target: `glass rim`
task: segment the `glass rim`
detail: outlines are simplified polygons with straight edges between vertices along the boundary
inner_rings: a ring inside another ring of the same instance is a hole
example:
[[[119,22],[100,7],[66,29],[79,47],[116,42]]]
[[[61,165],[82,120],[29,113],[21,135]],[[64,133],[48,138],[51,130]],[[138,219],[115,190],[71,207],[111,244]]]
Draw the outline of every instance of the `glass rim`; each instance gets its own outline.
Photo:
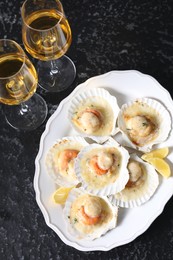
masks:
[[[61,19],[59,19],[57,23],[53,26],[51,28],[45,29],[40,30],[42,29],[36,29],[27,24],[25,20],[24,13],[24,8],[26,4],[26,2],[30,2],[29,0],[25,0],[21,7],[21,15],[23,23],[29,28],[33,30],[33,31],[37,31],[40,32],[45,31],[43,32],[49,31],[54,28],[59,24],[60,24],[61,21],[64,16],[65,18],[64,10],[63,12],[61,11],[59,11],[57,12],[61,14]],[[60,2],[59,3],[62,8],[63,11],[63,8],[62,4],[59,0],[55,0],[56,2]],[[50,10],[48,9],[39,9],[42,10]],[[54,10],[56,10],[55,8]]]
[[[0,43],[3,42],[10,42],[14,44],[21,52],[20,58],[21,57],[25,58],[24,59],[22,62],[22,65],[18,71],[12,75],[7,77],[1,77],[0,75],[0,79],[7,79],[11,78],[15,76],[19,73],[20,73],[20,72],[23,68],[25,64],[26,56],[26,55],[23,49],[16,41],[9,39],[0,39]]]

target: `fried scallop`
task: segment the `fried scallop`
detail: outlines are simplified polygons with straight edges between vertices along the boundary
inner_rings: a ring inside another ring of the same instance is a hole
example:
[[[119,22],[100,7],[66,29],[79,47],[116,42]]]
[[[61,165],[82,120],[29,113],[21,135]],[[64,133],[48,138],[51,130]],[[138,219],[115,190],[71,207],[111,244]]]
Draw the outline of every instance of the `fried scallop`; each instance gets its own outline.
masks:
[[[92,134],[97,131],[102,127],[103,121],[103,113],[98,109],[100,108],[90,108],[89,106],[87,107],[77,114],[77,118],[73,120],[79,127],[80,128],[88,134]]]
[[[109,92],[102,88],[92,88],[92,89],[78,94],[72,99],[68,113],[68,117],[72,126],[80,135],[85,136],[89,136],[94,140],[101,143],[107,140],[109,136],[116,134],[116,122],[119,110],[117,103],[117,101],[115,97],[109,94]]]
[[[73,189],[70,193],[66,202],[64,209],[64,216],[67,223],[68,230],[72,236],[74,236],[79,239],[92,240],[98,238],[102,235],[104,235],[107,231],[116,227],[117,221],[118,211],[118,207],[112,206],[108,199],[105,197],[94,196],[93,194],[86,193],[79,189]]]
[[[168,136],[171,129],[171,118],[169,113],[167,109],[159,102],[153,99],[145,98],[141,98],[127,104],[124,104],[121,109],[118,118],[118,125],[123,135],[124,140],[126,145],[145,152],[150,151],[152,146],[156,144],[160,143],[166,140]]]
[[[114,140],[111,137],[107,142],[102,145],[98,144],[92,144],[88,146],[83,148],[78,155],[75,164],[75,170],[77,177],[82,184],[82,188],[96,195],[109,195],[118,192],[123,189],[128,180],[128,175],[127,166],[129,155],[126,149],[121,146]]]
[[[139,206],[146,202],[153,196],[156,191],[159,184],[159,180],[158,175],[153,166],[143,161],[135,154],[131,154],[129,162],[127,167],[128,169],[129,175],[129,179],[124,189],[120,192],[110,197],[111,201],[114,205],[127,208],[131,208]]]
[[[76,185],[78,182],[74,169],[74,163],[77,156],[81,149],[88,144],[83,138],[78,136],[73,136],[75,137],[65,137],[61,139],[58,140],[49,150],[46,156],[46,168],[49,174],[58,185],[67,187],[72,185]]]

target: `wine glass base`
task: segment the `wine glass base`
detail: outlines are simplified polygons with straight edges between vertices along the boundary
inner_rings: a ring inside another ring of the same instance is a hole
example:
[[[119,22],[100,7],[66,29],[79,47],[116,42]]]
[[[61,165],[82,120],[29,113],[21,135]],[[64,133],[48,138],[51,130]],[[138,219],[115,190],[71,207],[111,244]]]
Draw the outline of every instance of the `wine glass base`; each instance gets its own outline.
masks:
[[[69,87],[73,82],[76,76],[76,70],[75,66],[73,62],[70,58],[65,55],[60,58],[56,60],[48,61],[38,61],[37,66],[37,71],[38,75],[39,83],[38,83],[40,87],[50,92],[59,92],[63,91]]]
[[[23,130],[33,130],[40,126],[44,121],[46,119],[47,113],[47,107],[46,103],[43,98],[39,95],[35,93],[30,99],[18,105],[11,106],[9,105],[5,106],[5,116],[7,123],[13,127],[13,128]]]

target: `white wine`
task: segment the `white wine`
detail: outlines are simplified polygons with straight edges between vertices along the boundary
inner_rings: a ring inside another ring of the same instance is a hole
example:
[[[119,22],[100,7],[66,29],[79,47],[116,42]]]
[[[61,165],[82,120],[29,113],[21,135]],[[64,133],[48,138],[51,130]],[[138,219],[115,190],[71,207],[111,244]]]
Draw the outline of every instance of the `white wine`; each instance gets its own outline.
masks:
[[[9,53],[11,54],[7,54],[0,57],[0,102],[10,105],[16,105],[28,99],[35,93],[37,87],[38,77],[37,79],[37,74],[34,67],[27,57],[21,56],[15,54]]]
[[[25,18],[25,22],[23,24],[23,31],[22,33],[23,37],[23,41],[26,49],[32,56],[36,58],[44,61],[56,59],[62,56],[68,49],[70,45],[72,40],[72,36],[70,27],[67,19],[60,13],[54,9],[50,10],[42,10],[34,12]]]

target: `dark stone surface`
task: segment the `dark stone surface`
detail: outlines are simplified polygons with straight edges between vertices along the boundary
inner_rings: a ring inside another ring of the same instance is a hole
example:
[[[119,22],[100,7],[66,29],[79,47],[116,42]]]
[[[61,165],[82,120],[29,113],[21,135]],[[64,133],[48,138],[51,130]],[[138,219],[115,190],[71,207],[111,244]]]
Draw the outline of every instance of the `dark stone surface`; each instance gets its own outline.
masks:
[[[172,1],[164,0],[146,0],[142,1],[132,0],[100,0],[96,1],[88,0],[63,0],[63,6],[73,31],[73,42],[68,52],[68,56],[72,58],[77,68],[77,77],[72,86],[62,94],[49,94],[40,89],[37,91],[43,96],[47,103],[49,111],[47,120],[58,106],[59,102],[70,93],[79,84],[91,77],[113,70],[124,70],[135,69],[154,77],[173,95],[172,89],[173,75],[173,10]],[[34,161],[38,151],[40,138],[45,128],[46,122],[36,130],[31,132],[24,132],[12,129],[6,122],[3,113],[3,104],[0,108],[0,259],[32,259],[36,260],[51,259],[114,259],[119,260],[154,259],[173,259],[173,198],[169,200],[163,212],[153,223],[146,232],[127,245],[121,246],[106,252],[80,252],[64,244],[54,232],[46,224],[42,214],[35,200],[35,193],[33,187],[33,181],[35,169]],[[20,8],[22,4],[22,0],[0,0],[0,38],[6,38],[13,39],[22,45]]]

